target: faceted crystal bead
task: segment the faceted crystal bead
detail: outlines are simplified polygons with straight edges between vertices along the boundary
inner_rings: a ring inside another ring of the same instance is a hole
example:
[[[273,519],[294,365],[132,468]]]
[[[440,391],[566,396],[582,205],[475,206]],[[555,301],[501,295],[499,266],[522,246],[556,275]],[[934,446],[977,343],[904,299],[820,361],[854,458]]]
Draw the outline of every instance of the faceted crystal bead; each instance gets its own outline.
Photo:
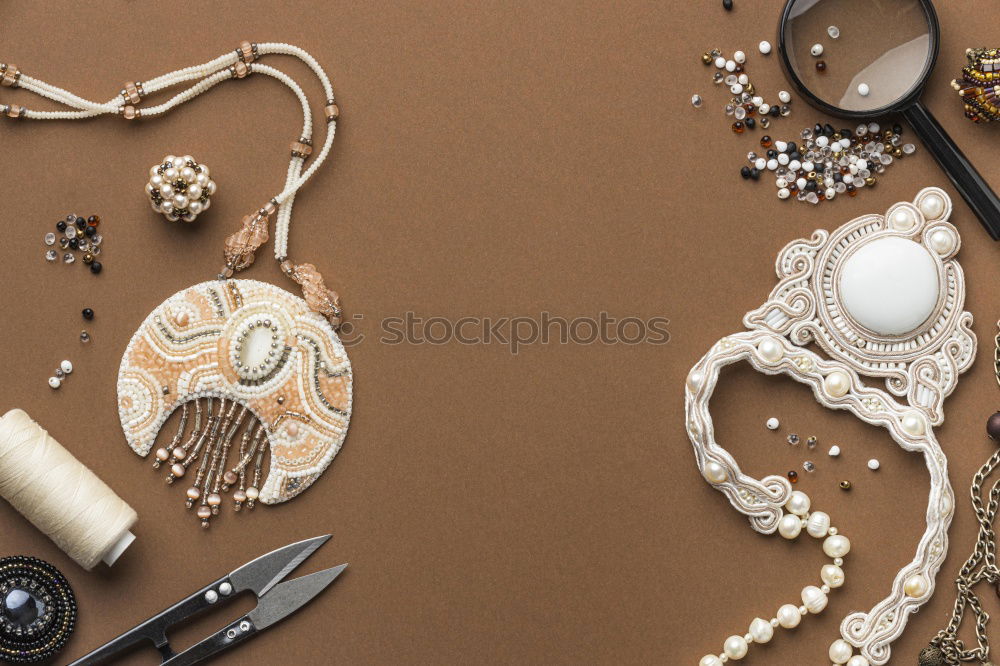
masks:
[[[808,472],[813,472],[815,469],[815,464],[811,461],[804,461],[803,466],[804,470]]]
[[[694,94],[691,99],[692,105],[696,108],[700,108],[702,105],[702,99],[700,95]]]
[[[103,242],[103,237],[101,234],[97,234],[90,238],[90,242],[92,246],[100,246]]]
[[[100,246],[91,246],[89,252],[90,250],[90,254],[94,255],[95,257],[101,254],[101,250],[102,251]]]
[[[57,368],[54,374],[57,378],[62,379],[64,378],[66,373],[60,368]]]
[[[800,440],[799,436],[793,433],[788,435],[787,440],[789,444],[793,445],[797,445]]]
[[[58,258],[58,253],[53,249],[49,249],[45,254],[45,259],[50,262],[55,262]]]
[[[65,253],[63,256],[63,262],[67,264],[69,264],[74,263],[75,259],[75,255],[71,253]]]
[[[84,238],[80,238],[78,245],[78,249],[82,251],[87,251],[90,246],[88,240]]]
[[[44,235],[44,241],[45,245],[50,246],[54,245],[56,241],[56,237],[54,233],[50,232]]]

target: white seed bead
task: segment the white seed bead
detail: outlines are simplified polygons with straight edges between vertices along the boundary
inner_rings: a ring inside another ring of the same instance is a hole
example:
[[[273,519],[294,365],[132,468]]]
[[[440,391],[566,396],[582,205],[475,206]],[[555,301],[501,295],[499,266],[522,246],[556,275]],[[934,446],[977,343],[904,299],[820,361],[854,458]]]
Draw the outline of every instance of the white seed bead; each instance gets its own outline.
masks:
[[[827,454],[831,457],[838,457],[841,452],[839,445],[832,445]]]
[[[706,480],[714,484],[719,484],[725,482],[728,476],[724,467],[721,464],[711,461],[706,464],[703,475]]]
[[[725,67],[726,71],[731,72],[735,71],[736,67],[736,62],[732,60],[727,60],[725,64]]]
[[[927,579],[923,576],[919,574],[915,574],[906,579],[904,586],[904,592],[911,597],[922,597],[929,591],[929,585]]]
[[[790,512],[798,516],[805,516],[808,512],[811,505],[811,501],[807,494],[801,491],[793,491],[785,505]]]
[[[48,385],[53,389],[58,389],[61,385],[61,380],[57,377],[53,376],[48,379]]]
[[[751,622],[749,629],[749,634],[755,643],[760,644],[768,643],[773,637],[773,628],[770,622],[758,617]]]
[[[733,635],[726,639],[724,646],[724,654],[731,659],[736,660],[742,659],[748,653],[748,644],[743,636]]]
[[[766,55],[770,53],[772,49],[771,45],[768,41],[764,40],[758,44],[758,49],[761,54]]]
[[[831,588],[837,588],[843,585],[845,578],[845,573],[838,565],[828,564],[821,567],[821,578],[825,584]]]
[[[746,56],[743,51],[737,50],[733,55],[733,59],[736,63],[741,64],[746,61]]]
[[[793,514],[786,514],[779,520],[778,527],[778,531],[781,536],[790,540],[797,538],[801,531],[801,519],[797,516]]]
[[[801,596],[803,604],[810,613],[817,614],[824,610],[828,602],[828,598],[826,594],[816,586],[808,586],[802,589]]]
[[[816,43],[811,47],[810,52],[814,57],[818,57],[822,55],[824,51],[822,44]]]
[[[879,469],[881,463],[875,458],[868,460],[867,465],[869,469],[874,471]]]
[[[219,588],[219,593],[223,596],[229,596],[233,591],[232,585],[228,582],[223,582]]]
[[[837,664],[846,664],[853,654],[853,647],[843,639],[837,639],[830,646],[828,655],[831,661]]]
[[[783,200],[790,198],[790,190],[786,187],[785,187],[778,190],[777,193],[778,198]]]
[[[73,367],[72,363],[68,360],[63,360],[60,364],[61,370],[67,375],[72,373]]]
[[[215,604],[218,600],[218,593],[213,590],[210,590],[205,593],[204,597],[206,601],[210,604]]]
[[[774,417],[770,417],[766,422],[766,427],[771,430],[776,430],[780,424],[778,419]]]
[[[792,604],[785,604],[778,609],[777,616],[778,623],[784,628],[788,629],[795,628],[801,622],[801,614],[796,606]]]
[[[851,385],[850,378],[843,372],[834,370],[827,375],[824,379],[824,389],[826,393],[832,397],[837,398],[842,397],[848,393]]]
[[[867,83],[861,82],[863,83],[858,84],[857,91],[858,89],[858,94],[864,97],[868,96],[870,93],[870,88]]]
[[[788,104],[791,100],[791,96],[789,92],[783,90],[778,93],[779,100],[783,103]]]
[[[845,556],[849,553],[851,545],[849,539],[842,535],[833,535],[826,538],[823,545],[824,552],[831,558],[841,558]]]
[[[814,511],[809,516],[806,522],[806,530],[809,535],[815,538],[823,538],[827,536],[827,532],[830,526],[830,518],[827,513],[820,511]]]

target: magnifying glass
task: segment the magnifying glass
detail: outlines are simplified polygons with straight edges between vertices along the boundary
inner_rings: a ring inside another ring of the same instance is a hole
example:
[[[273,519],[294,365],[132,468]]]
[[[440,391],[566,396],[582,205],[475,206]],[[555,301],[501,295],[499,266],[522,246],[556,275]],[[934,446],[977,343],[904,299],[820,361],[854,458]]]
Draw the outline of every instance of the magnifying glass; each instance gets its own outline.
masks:
[[[918,100],[937,58],[940,32],[937,16],[930,0],[788,0],[783,10],[779,27],[779,52],[788,78],[812,105],[832,115],[848,118],[871,119],[892,113],[900,113],[913,128],[994,240],[1000,239],[1000,199],[930,113]]]

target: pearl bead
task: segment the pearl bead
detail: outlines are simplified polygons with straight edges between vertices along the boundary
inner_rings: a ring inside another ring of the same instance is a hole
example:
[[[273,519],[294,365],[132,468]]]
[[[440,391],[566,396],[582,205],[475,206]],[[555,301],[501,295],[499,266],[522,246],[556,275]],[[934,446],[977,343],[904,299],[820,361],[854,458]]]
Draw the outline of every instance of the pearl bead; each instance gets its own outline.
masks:
[[[870,666],[869,662],[864,656],[860,655],[855,655],[847,662],[847,666]]]
[[[743,658],[748,653],[748,645],[746,640],[741,636],[733,635],[726,639],[724,646],[724,653],[731,659],[738,660]]]
[[[779,520],[778,527],[778,531],[781,536],[790,540],[797,538],[801,531],[801,519],[797,516],[793,514],[786,514]]]
[[[919,208],[924,215],[930,220],[940,219],[945,210],[945,203],[941,196],[935,193],[930,193],[923,198],[919,204]]]
[[[929,583],[925,577],[919,574],[915,574],[906,579],[904,583],[904,592],[911,597],[922,597],[929,591]]]
[[[846,664],[853,654],[853,647],[843,639],[838,639],[831,644],[828,655],[831,661],[837,664]]]
[[[53,389],[58,389],[61,385],[61,380],[57,377],[53,376],[48,379],[48,385]]]
[[[930,239],[930,245],[936,252],[942,255],[950,253],[954,246],[952,235],[946,231],[939,229],[931,234]]]
[[[197,512],[197,515],[200,519],[205,520],[209,519],[211,516],[211,509],[207,506],[200,506]]]
[[[808,513],[811,503],[810,498],[803,491],[793,491],[785,505],[790,512],[798,516],[803,516]]]
[[[815,43],[810,50],[811,55],[817,57],[822,55],[824,51],[823,45],[819,43]]]
[[[220,595],[225,596],[229,596],[233,591],[232,585],[228,582],[223,582],[219,587],[219,591]]]
[[[723,662],[715,655],[705,655],[699,662],[699,666],[723,666]]]
[[[817,614],[824,610],[828,602],[828,598],[826,594],[816,586],[806,586],[801,593],[801,597],[804,605],[810,613]]]
[[[831,535],[824,541],[823,548],[824,552],[831,558],[840,558],[845,556],[849,553],[851,545],[849,539],[842,535]]]
[[[870,86],[866,83],[863,82],[858,85],[857,90],[858,90],[858,94],[864,97],[868,96],[870,93]]]
[[[806,530],[809,535],[815,538],[822,538],[826,536],[831,522],[829,515],[821,511],[816,511],[810,514],[806,522]]]
[[[210,590],[205,593],[204,597],[206,601],[210,604],[215,604],[218,600],[218,593],[213,590]]]
[[[766,55],[770,53],[772,49],[771,45],[768,41],[764,40],[758,44],[758,49],[761,54]]]
[[[196,200],[200,198],[202,194],[202,187],[197,184],[191,184],[187,189],[187,194],[192,200]]]
[[[245,492],[248,499],[255,500],[259,497],[259,491],[257,488],[251,486],[251,487],[247,488]]]
[[[880,462],[876,459],[872,458],[867,463],[868,468],[873,471],[878,470],[880,466]]]
[[[766,427],[771,430],[776,430],[780,424],[778,419],[774,417],[770,417],[766,422]]]
[[[702,385],[704,381],[704,373],[694,370],[688,375],[687,381],[688,387],[693,391],[697,391]]]
[[[890,218],[890,224],[894,229],[906,231],[912,228],[915,223],[915,219],[912,212],[908,208],[902,207],[894,211]]]
[[[821,578],[825,585],[829,586],[831,588],[837,588],[843,585],[845,579],[845,575],[842,569],[838,566],[831,564],[826,564],[821,569]]]
[[[72,363],[68,360],[63,360],[60,364],[61,370],[67,375],[72,373],[73,367]]]
[[[848,393],[851,383],[848,375],[840,371],[833,371],[824,378],[824,390],[830,396],[836,398],[842,397]]]
[[[170,456],[169,451],[165,448],[160,448],[156,449],[155,456],[157,460],[164,461],[168,460]]]
[[[186,470],[183,466],[178,463],[171,466],[171,472],[173,476],[179,478],[184,476]]]
[[[737,64],[741,64],[745,63],[746,59],[746,55],[743,51],[737,50],[733,55],[733,59]]]
[[[726,481],[728,477],[728,475],[724,467],[718,463],[710,460],[705,466],[703,474],[705,479],[711,483],[716,484],[720,484]]]
[[[163,175],[165,179],[169,181],[173,181],[177,179],[179,174],[176,168],[171,167],[165,170]]]
[[[171,454],[175,459],[180,460],[182,459],[187,455],[183,448],[179,447],[175,447],[171,453]]]
[[[185,181],[189,183],[194,182],[196,177],[196,173],[193,168],[184,166],[180,171],[180,175]]]
[[[770,364],[774,364],[781,360],[784,354],[784,351],[780,343],[772,337],[766,337],[758,344],[757,349],[760,356],[763,360]]]
[[[168,199],[172,197],[174,193],[173,187],[168,184],[164,184],[159,188],[161,196],[165,199]]]
[[[215,493],[211,493],[207,498],[207,504],[211,506],[219,506],[222,500],[219,494]]]
[[[768,621],[758,617],[751,622],[749,629],[749,633],[752,637],[753,641],[758,644],[764,644],[770,641],[773,636],[773,627]]]
[[[172,202],[175,208],[180,209],[186,208],[189,203],[189,199],[184,195],[179,193],[174,195]]]
[[[789,103],[791,100],[791,96],[789,92],[784,90],[779,91],[778,96],[780,101],[785,104]]]
[[[798,608],[792,604],[785,604],[779,608],[776,616],[780,625],[784,628],[788,629],[795,628],[801,622],[801,615]]]
[[[197,487],[191,487],[186,491],[186,496],[192,500],[198,500],[201,494],[200,491]]]
[[[906,412],[901,420],[901,426],[904,431],[913,436],[919,436],[924,434],[925,430],[925,424],[923,416],[918,413],[913,411]]]

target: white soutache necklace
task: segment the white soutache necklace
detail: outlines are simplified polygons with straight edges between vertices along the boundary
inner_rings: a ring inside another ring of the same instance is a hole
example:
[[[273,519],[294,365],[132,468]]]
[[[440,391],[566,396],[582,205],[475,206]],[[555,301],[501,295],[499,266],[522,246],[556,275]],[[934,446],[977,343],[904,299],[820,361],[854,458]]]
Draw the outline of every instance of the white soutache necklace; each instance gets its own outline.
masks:
[[[301,103],[304,118],[301,136],[293,143],[284,189],[256,212],[244,218],[241,228],[225,241],[225,264],[218,277],[176,293],[151,312],[129,342],[121,363],[117,384],[119,415],[129,446],[142,457],[150,453],[162,425],[176,408],[183,410],[172,442],[156,450],[154,467],[168,466],[167,483],[193,475],[185,496],[189,510],[198,505],[196,514],[205,528],[220,508],[223,493],[232,490],[235,510],[282,502],[302,492],[318,478],[339,451],[348,428],[352,402],[352,366],[336,333],[342,316],[338,295],[328,289],[313,264],[293,264],[287,256],[289,226],[295,194],[326,159],[333,142],[339,112],[328,76],[310,54],[290,44],[243,42],[239,48],[202,65],[185,68],[144,82],[130,82],[108,103],[94,103],[22,73],[13,65],[0,65],[0,77],[5,86],[22,88],[74,109],[69,111],[36,111],[16,105],[0,105],[0,113],[14,119],[71,120],[117,114],[130,121],[159,116],[226,80],[247,78],[252,72],[269,76],[289,86]],[[302,169],[312,150],[312,119],[308,99],[299,85],[286,74],[257,60],[268,55],[290,55],[303,61],[319,78],[326,96],[327,136],[311,167]],[[154,209],[176,220],[188,211],[170,209],[170,186],[183,171],[185,180],[208,183],[208,170],[188,156],[169,156],[152,170],[148,191]],[[264,282],[231,278],[254,262],[255,252],[268,240],[270,218],[276,215],[274,253],[284,273],[301,286],[303,298]],[[144,97],[192,80],[194,84],[158,106],[138,107]],[[265,477],[264,470],[268,449],[271,463]],[[195,414],[190,431],[187,427],[191,411]]]

